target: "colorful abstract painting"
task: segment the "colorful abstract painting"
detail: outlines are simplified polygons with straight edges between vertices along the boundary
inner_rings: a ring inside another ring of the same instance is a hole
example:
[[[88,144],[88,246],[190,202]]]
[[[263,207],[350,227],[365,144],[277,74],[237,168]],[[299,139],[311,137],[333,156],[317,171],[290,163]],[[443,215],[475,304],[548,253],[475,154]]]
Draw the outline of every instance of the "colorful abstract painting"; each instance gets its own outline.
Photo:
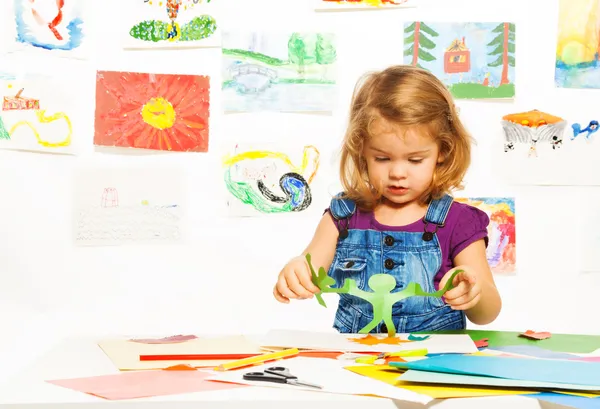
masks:
[[[221,0],[168,0],[164,1],[146,0],[129,0],[124,7],[125,20],[127,21],[124,34],[123,47],[127,49],[156,48],[220,47],[220,27],[215,17],[217,13],[215,4]]]
[[[302,150],[300,161],[295,162],[290,158],[299,153],[294,148],[281,145],[245,146],[237,144],[231,152],[223,157],[224,175],[224,180],[229,196],[228,204],[230,216],[256,216],[262,214],[301,212],[306,210],[311,206],[313,199],[311,186],[318,171],[320,160],[320,153],[315,146],[305,146]]]
[[[487,249],[487,259],[493,273],[498,274],[511,274],[515,273],[516,265],[516,236],[515,213],[515,202],[514,198],[500,197],[474,197],[470,198],[460,198],[454,199],[458,202],[465,203],[475,207],[485,212],[488,216],[490,220],[488,227],[488,235],[489,241]]]
[[[329,33],[266,33],[250,32],[242,33],[224,32],[222,45],[223,63],[223,96],[225,112],[252,112],[259,111],[332,113],[337,99],[336,72],[337,53],[334,35]]]
[[[74,137],[78,128],[77,117],[81,117],[73,91],[77,89],[77,84],[65,78],[36,75],[27,75],[16,76],[0,73],[0,148],[5,149],[36,151],[47,153],[75,154]]]
[[[515,24],[509,22],[491,23],[478,23],[472,22],[460,23],[438,22],[432,23],[419,21],[404,24],[404,63],[421,67],[433,73],[446,84],[454,97],[460,99],[508,99],[515,97]]]
[[[559,0],[558,25],[558,30],[556,52],[555,83],[557,87],[572,88],[600,88],[600,59],[599,55],[600,43],[600,0]]]
[[[96,88],[96,104],[94,144],[101,146],[122,147],[169,151],[178,151],[207,152],[209,135],[209,78],[205,76],[165,74],[157,74],[105,71],[99,71],[97,75]]]
[[[316,4],[315,10],[320,11],[331,11],[354,10],[377,9],[383,10],[397,8],[415,7],[415,0],[315,0]]]
[[[75,58],[84,58],[88,57],[86,49],[88,32],[87,23],[90,2],[86,0],[12,0],[14,8],[14,43],[9,45],[11,51],[18,50],[25,47],[34,49],[51,51],[56,54]]]

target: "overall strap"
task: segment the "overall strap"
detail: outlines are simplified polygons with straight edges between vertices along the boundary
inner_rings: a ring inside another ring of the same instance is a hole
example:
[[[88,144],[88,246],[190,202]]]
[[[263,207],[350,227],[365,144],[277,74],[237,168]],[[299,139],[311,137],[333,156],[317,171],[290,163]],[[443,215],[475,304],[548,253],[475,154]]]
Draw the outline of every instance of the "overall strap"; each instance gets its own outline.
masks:
[[[332,216],[338,223],[338,229],[340,230],[339,237],[342,240],[348,237],[348,232],[349,218],[355,213],[356,209],[356,204],[353,200],[347,199],[342,198],[344,192],[340,192],[330,201],[330,212]],[[345,225],[343,228],[341,222],[343,220],[345,221]]]
[[[424,219],[425,225],[423,236],[423,240],[428,241],[432,240],[439,227],[443,227],[451,206],[453,202],[453,198],[449,195],[445,194],[442,198],[433,200],[429,204],[427,212]],[[428,231],[428,224],[435,224],[435,231]]]
[[[356,205],[354,201],[347,199],[342,198],[343,193],[339,193],[330,201],[330,211],[335,220],[339,220],[348,218],[353,215],[356,210]]]

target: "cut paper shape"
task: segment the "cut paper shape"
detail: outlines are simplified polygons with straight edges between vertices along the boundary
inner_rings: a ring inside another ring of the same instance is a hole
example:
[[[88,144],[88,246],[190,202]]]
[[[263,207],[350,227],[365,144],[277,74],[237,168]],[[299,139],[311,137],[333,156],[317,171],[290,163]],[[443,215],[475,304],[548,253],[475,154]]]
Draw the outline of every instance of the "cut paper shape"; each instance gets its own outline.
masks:
[[[431,72],[443,81],[456,99],[498,99],[515,98],[515,24],[509,22],[491,23],[459,22],[455,23],[443,22],[416,22],[406,23],[404,27],[404,63],[423,68]]]
[[[408,340],[413,341],[422,341],[427,339],[431,336],[430,335],[420,336],[412,334],[410,334],[408,338]]]
[[[89,49],[88,44],[88,23],[90,16],[90,4],[84,0],[58,0],[54,1],[12,0],[14,10],[13,43],[9,45],[9,51],[34,50],[54,54],[61,57],[78,58],[87,58]]]
[[[476,347],[479,348],[484,348],[489,346],[487,337],[483,339],[476,341],[475,342]]]
[[[161,338],[157,338],[135,339],[131,339],[130,342],[135,342],[149,344],[163,344],[178,343],[187,341],[198,338],[197,336],[193,335],[177,335]]]
[[[516,145],[521,144],[528,146],[528,157],[538,157],[537,149],[539,143],[546,143],[552,146],[553,150],[559,148],[562,142],[567,123],[563,118],[556,116],[537,110],[517,113],[503,116],[501,121],[505,136],[504,149],[505,154],[516,149]]]
[[[532,339],[541,340],[546,339],[551,337],[551,334],[548,332],[536,332],[531,330],[527,330],[527,331],[521,334],[520,335],[520,336]]]
[[[125,5],[123,13],[127,16],[126,30],[123,40],[123,48],[128,49],[210,47],[216,47],[220,45],[220,26],[215,17],[216,7],[208,0],[185,0],[143,1],[139,0],[135,2],[130,2],[129,6]]]
[[[188,370],[197,370],[197,369],[188,364],[180,364],[172,366],[162,369],[165,370],[173,370],[177,371]]]
[[[207,152],[209,135],[209,80],[208,76],[98,71],[96,77],[96,102],[94,144],[98,146],[137,148],[166,151],[185,152]]]
[[[559,0],[559,9],[557,13],[558,23],[558,30],[556,44],[556,55],[554,79],[556,87],[571,88],[600,88],[600,71],[599,58],[597,50],[599,41],[598,28],[598,21],[600,21],[600,0]]]
[[[399,337],[395,336],[390,336],[383,338],[376,337],[370,334],[369,334],[364,337],[352,338],[348,338],[349,341],[364,345],[373,345],[382,344],[397,345],[403,343],[412,342],[412,340],[405,340]]]
[[[517,380],[593,386],[600,390],[600,363],[565,360],[553,360],[533,358],[519,358],[488,356],[462,355],[447,354],[445,355],[432,356],[422,360],[402,363],[398,362],[389,363],[394,367],[426,371],[493,377]]]
[[[356,365],[343,368],[349,371],[394,386],[438,399],[460,398],[493,396],[531,394],[537,393],[537,390],[529,390],[523,389],[515,390],[496,388],[490,388],[474,386],[458,385],[424,385],[398,379],[399,371],[388,366],[364,365]]]
[[[516,228],[515,199],[507,197],[473,197],[471,198],[455,198],[455,201],[473,206],[484,212],[488,215],[490,222],[487,229],[488,233],[488,245],[486,249],[486,255],[490,268],[494,274],[514,274],[516,270]]]
[[[368,333],[375,328],[382,320],[388,328],[388,336],[393,337],[396,333],[396,329],[392,317],[392,308],[394,304],[406,298],[413,296],[419,296],[442,297],[443,294],[454,287],[453,282],[455,276],[464,270],[456,270],[448,280],[443,288],[435,292],[431,293],[424,292],[420,284],[414,282],[408,283],[404,289],[394,293],[390,292],[396,287],[396,281],[394,277],[388,274],[374,274],[369,278],[368,285],[372,292],[364,291],[358,288],[355,280],[351,279],[346,279],[342,288],[331,288],[331,284],[335,284],[335,279],[327,280],[323,278],[319,281],[317,275],[317,281],[313,282],[323,293],[340,293],[352,295],[363,299],[371,304],[373,308],[373,320],[358,332],[361,333]],[[307,254],[306,259],[312,271],[315,271],[311,263],[309,254]]]
[[[222,162],[224,169],[224,180],[227,190],[233,199],[228,202],[230,214],[238,216],[302,212],[310,208],[313,200],[313,192],[311,187],[319,169],[320,159],[320,152],[315,146],[309,145],[303,147],[302,154],[302,161],[295,165],[290,156],[293,150],[299,151],[292,147],[280,146],[273,149],[247,148],[236,144],[234,152],[223,157]]]
[[[416,7],[414,0],[315,0],[315,11],[338,11],[375,9],[382,10],[404,8]]]
[[[573,132],[573,136],[569,139],[573,140],[577,138],[581,134],[585,133],[584,137],[586,141],[591,141],[591,135],[598,131],[600,123],[596,120],[592,120],[586,127],[582,129],[580,123],[574,123],[571,125]]]
[[[109,400],[120,400],[198,392],[224,390],[244,387],[247,385],[241,385],[206,381],[213,373],[206,371],[170,370],[161,370],[159,371],[137,371],[110,375],[81,378],[52,380],[46,382]]]
[[[222,337],[202,337],[179,343],[159,344],[148,344],[133,342],[127,339],[108,339],[97,344],[120,371],[137,370],[162,369],[181,364],[191,365],[195,367],[215,367],[221,364],[228,363],[233,360],[195,360],[190,362],[185,360],[177,361],[170,360],[166,361],[140,361],[140,355],[173,355],[226,354],[259,354],[263,352],[257,344],[242,336],[226,336]]]
[[[223,32],[222,44],[223,63],[222,68],[222,89],[224,112],[255,112],[262,111],[331,114],[335,108],[337,100],[337,62],[336,39],[334,33],[300,32]]]

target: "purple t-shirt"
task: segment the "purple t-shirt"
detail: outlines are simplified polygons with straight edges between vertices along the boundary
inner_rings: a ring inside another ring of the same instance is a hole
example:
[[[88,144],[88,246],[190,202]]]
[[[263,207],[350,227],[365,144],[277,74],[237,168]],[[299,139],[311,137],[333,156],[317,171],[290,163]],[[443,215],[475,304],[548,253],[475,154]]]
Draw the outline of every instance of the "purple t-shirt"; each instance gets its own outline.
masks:
[[[487,248],[488,242],[488,230],[489,218],[486,213],[470,205],[454,201],[451,206],[444,225],[437,230],[437,236],[440,244],[442,256],[442,264],[434,279],[435,288],[439,290],[439,282],[448,271],[454,267],[453,260],[461,251],[477,240],[484,239]],[[422,218],[410,224],[402,226],[388,226],[380,223],[376,220],[373,211],[365,212],[357,208],[349,220],[348,229],[354,229],[384,231],[423,232],[425,227]],[[333,218],[338,230],[345,227],[345,223],[341,224]],[[429,231],[434,226],[429,226]]]

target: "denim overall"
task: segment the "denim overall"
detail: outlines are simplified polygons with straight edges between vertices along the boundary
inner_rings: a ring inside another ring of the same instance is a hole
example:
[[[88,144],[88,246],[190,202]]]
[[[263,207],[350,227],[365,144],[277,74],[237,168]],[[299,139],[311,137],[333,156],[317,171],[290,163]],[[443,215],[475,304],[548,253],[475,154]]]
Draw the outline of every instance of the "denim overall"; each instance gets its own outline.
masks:
[[[353,279],[361,290],[372,291],[368,286],[368,280],[373,274],[384,273],[393,275],[397,284],[392,292],[400,291],[410,282],[419,283],[425,292],[435,292],[434,279],[442,264],[442,254],[436,231],[444,226],[445,220],[453,201],[452,197],[447,195],[430,203],[424,220],[425,226],[424,232],[381,231],[377,230],[348,229],[349,219],[356,210],[356,204],[348,199],[341,199],[339,195],[331,201],[330,212],[339,225],[340,231],[335,255],[328,273],[336,282],[333,288],[341,287],[347,278]],[[452,310],[441,298],[433,297],[413,296],[400,301],[393,306],[392,317],[397,333],[459,329],[466,328],[465,312]],[[370,323],[373,317],[371,304],[357,297],[341,293],[333,327],[341,333],[357,333],[364,327]],[[370,332],[375,333],[388,333],[386,325],[382,322]]]

